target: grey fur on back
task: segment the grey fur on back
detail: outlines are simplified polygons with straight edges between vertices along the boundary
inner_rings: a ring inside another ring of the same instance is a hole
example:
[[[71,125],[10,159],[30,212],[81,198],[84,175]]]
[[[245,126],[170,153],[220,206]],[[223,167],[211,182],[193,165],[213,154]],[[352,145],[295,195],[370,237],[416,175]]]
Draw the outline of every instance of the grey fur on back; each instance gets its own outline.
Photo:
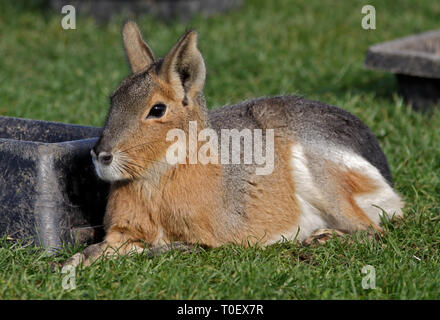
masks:
[[[311,101],[298,96],[277,96],[279,97],[261,98],[247,101],[234,105],[226,106],[209,112],[209,120],[212,127],[217,130],[235,128],[239,130],[246,128],[253,129],[257,128],[266,129],[282,129],[277,134],[286,134],[306,146],[314,145],[321,146],[336,146],[350,150],[361,156],[375,166],[386,180],[392,186],[392,176],[386,158],[375,136],[363,122],[353,115],[343,109],[316,101]]]

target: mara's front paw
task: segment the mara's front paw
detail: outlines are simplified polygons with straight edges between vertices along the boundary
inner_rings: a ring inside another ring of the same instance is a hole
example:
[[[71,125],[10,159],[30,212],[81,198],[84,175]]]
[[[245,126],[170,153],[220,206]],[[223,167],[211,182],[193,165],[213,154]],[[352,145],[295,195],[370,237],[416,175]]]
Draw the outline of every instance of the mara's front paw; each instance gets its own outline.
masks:
[[[79,266],[80,264],[84,262],[85,258],[84,254],[82,252],[78,252],[64,262],[52,262],[50,266],[51,272],[56,272],[57,270],[61,270],[65,267],[67,266],[71,266],[75,268]]]
[[[71,266],[75,268],[81,265],[85,267],[89,266],[91,264],[99,258],[104,252],[108,245],[104,242],[99,243],[95,244],[89,246],[82,251],[75,254],[71,257],[62,263],[52,263],[51,268],[53,272],[58,268],[63,268],[67,266]]]
[[[89,265],[88,264],[86,265],[87,260],[86,257],[83,252],[78,252],[68,259],[63,263],[62,262],[62,267],[68,266],[77,267],[81,264],[82,264],[85,266]]]

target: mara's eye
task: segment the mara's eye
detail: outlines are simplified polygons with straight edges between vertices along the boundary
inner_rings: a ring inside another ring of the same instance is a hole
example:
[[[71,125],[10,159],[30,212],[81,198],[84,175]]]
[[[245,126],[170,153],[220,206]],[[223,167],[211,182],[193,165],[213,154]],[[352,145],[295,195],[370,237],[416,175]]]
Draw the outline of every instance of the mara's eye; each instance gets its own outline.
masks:
[[[159,104],[156,104],[151,108],[149,113],[147,117],[147,119],[150,118],[160,118],[165,114],[166,110],[166,105],[162,103],[157,103]]]

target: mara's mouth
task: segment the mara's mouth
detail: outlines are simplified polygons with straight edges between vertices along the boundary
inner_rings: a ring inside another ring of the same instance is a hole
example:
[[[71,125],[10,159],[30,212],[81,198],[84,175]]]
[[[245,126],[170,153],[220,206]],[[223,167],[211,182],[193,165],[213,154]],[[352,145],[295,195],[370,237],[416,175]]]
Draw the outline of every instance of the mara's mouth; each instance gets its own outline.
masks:
[[[111,182],[131,180],[144,179],[156,184],[159,182],[160,178],[171,166],[164,160],[166,159],[159,160],[133,159],[131,155],[117,150],[106,154],[97,156],[93,150],[91,150],[92,161],[97,175],[101,179],[107,182]]]
[[[125,159],[126,157],[118,151],[109,153],[102,154],[102,152],[97,156],[92,148],[91,152],[92,160],[96,173],[99,178],[107,182],[114,182],[124,180],[130,180],[134,178],[139,175],[138,171],[134,170],[133,165],[130,165],[131,161],[129,159]]]
[[[117,162],[113,161],[109,164],[102,164],[98,159],[94,151],[92,149],[91,151],[92,160],[95,170],[95,171],[99,178],[103,180],[108,182],[112,182],[122,180],[122,175],[115,164]]]

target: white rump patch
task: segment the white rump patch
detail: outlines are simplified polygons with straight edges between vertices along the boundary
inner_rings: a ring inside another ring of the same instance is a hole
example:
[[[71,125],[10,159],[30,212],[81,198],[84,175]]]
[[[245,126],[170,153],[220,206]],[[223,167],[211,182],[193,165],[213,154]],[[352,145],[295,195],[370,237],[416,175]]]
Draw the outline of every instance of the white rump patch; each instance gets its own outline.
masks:
[[[328,152],[329,159],[335,163],[340,165],[340,168],[346,168],[360,173],[368,177],[373,180],[377,187],[376,191],[366,194],[356,195],[354,199],[356,203],[368,216],[373,222],[379,225],[380,223],[380,216],[385,213],[387,218],[391,218],[393,215],[397,217],[402,216],[401,208],[403,207],[403,202],[400,197],[387,182],[378,169],[362,157],[352,152],[339,150],[336,150]]]

